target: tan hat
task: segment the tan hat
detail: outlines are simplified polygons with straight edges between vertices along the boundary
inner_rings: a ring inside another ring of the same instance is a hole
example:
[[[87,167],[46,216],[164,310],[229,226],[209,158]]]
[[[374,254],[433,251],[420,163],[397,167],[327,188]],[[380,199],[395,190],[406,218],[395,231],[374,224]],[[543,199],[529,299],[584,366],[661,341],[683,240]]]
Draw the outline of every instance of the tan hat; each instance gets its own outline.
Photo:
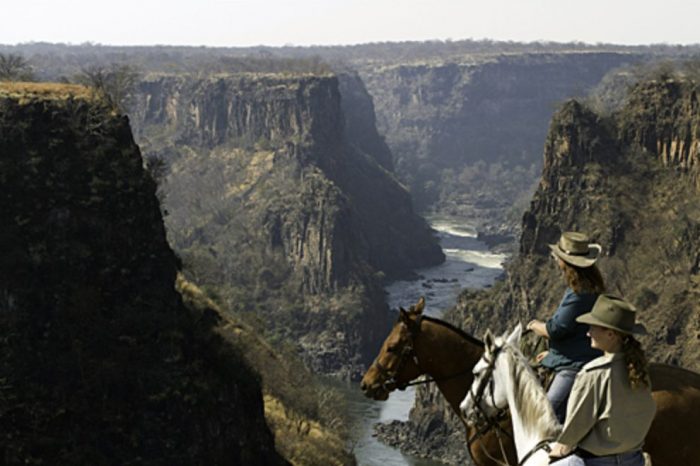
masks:
[[[576,318],[577,322],[591,325],[595,325],[612,329],[625,334],[647,334],[646,330],[644,326],[635,322],[636,310],[634,306],[623,299],[609,294],[601,294],[597,299],[591,311]]]
[[[596,261],[603,248],[598,243],[590,243],[588,236],[586,234],[577,232],[563,232],[557,244],[550,244],[549,246],[555,256],[560,258],[568,264],[582,268],[586,268],[592,266]]]

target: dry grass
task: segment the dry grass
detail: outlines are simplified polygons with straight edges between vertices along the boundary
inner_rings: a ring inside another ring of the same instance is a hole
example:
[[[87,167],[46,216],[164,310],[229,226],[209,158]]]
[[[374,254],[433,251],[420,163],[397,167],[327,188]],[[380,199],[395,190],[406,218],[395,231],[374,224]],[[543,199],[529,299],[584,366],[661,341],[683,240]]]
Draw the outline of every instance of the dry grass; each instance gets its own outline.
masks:
[[[14,82],[13,82],[0,82],[0,98],[12,98],[22,100],[62,100],[73,99],[94,100],[96,96],[93,90],[85,86],[73,84],[55,83]]]
[[[288,408],[277,399],[267,393],[264,397],[265,417],[274,434],[276,448],[283,456],[295,466],[345,466],[354,464],[354,459],[351,454],[346,453],[343,441],[316,422]]]

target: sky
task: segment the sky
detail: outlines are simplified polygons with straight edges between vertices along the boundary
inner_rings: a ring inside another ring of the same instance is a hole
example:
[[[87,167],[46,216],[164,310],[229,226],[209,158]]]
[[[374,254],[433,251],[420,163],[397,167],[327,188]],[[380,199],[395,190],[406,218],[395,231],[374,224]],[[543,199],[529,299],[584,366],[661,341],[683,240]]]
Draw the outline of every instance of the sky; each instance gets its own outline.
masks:
[[[262,45],[343,45],[369,42],[480,39],[526,42],[537,41],[603,43],[631,45],[654,44],[700,44],[700,0],[466,0],[110,0],[3,0],[0,10],[4,19],[0,32],[0,44],[43,42],[75,44],[90,43],[108,45],[179,45],[232,47]]]

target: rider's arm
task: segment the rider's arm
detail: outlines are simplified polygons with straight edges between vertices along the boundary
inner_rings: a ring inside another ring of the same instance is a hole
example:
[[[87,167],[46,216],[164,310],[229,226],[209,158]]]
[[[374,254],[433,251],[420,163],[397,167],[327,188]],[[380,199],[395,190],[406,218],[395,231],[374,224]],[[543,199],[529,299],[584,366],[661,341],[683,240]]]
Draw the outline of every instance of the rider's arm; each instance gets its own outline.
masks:
[[[558,442],[573,448],[581,442],[589,433],[598,421],[599,413],[601,408],[600,389],[598,385],[601,381],[596,372],[587,372],[584,368],[576,378],[568,401],[566,419],[562,432],[559,437]]]

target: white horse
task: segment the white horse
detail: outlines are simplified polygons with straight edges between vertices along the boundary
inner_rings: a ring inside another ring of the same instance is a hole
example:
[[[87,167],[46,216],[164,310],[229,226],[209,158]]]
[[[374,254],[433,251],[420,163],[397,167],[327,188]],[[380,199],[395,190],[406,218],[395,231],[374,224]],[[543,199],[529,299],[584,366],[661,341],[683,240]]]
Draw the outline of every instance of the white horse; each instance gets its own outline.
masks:
[[[469,425],[474,425],[481,421],[497,419],[499,412],[509,409],[513,427],[513,435],[516,448],[519,466],[537,466],[549,464],[550,443],[555,442],[561,431],[561,427],[539,381],[519,349],[519,343],[523,328],[519,324],[509,336],[495,337],[488,330],[484,338],[485,350],[481,359],[473,369],[474,380],[469,392],[459,406]]]

